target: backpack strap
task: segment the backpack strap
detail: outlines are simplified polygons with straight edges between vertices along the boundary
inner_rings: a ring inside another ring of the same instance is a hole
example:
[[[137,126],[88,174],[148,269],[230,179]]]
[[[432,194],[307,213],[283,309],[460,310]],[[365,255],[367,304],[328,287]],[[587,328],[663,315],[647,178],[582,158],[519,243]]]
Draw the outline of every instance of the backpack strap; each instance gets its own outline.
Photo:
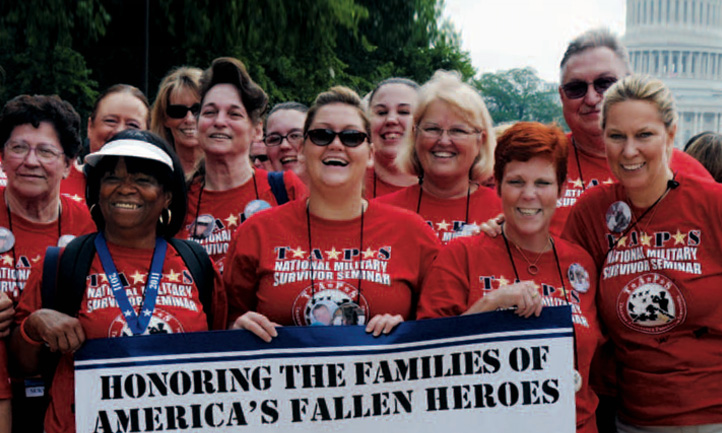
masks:
[[[278,205],[281,205],[288,202],[289,200],[284,181],[284,172],[268,172],[268,182],[275,197]]]
[[[42,278],[42,308],[51,308],[69,315],[75,317],[80,308],[86,285],[86,281],[95,252],[94,240],[97,232],[74,238],[65,248],[61,255],[59,247],[50,247],[46,250],[46,254]],[[59,281],[64,283],[58,286]]]
[[[49,246],[46,250],[42,272],[41,295],[42,308],[52,308],[56,305],[57,277],[61,248],[54,246]]]
[[[196,242],[174,238],[170,238],[170,243],[176,250],[183,260],[192,276],[199,291],[199,298],[207,318],[208,329],[213,330],[213,307],[214,277],[213,265],[204,248]]]

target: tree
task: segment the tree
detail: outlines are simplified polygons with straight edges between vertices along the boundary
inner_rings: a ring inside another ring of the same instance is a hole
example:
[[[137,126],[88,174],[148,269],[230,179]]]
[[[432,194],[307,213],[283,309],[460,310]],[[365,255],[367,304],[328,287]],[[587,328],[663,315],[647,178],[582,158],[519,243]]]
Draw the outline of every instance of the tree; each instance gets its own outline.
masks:
[[[359,3],[368,9],[368,18],[361,21],[357,33],[339,33],[339,57],[348,66],[346,73],[356,85],[357,89],[363,93],[371,89],[379,81],[392,76],[408,77],[423,84],[437,69],[458,70],[466,80],[475,74],[468,52],[461,51],[460,35],[449,20],[442,17],[444,4],[443,0],[360,0]]]
[[[565,125],[561,105],[558,99],[556,87],[541,80],[534,69],[529,67],[491,73],[484,73],[472,83],[482,94],[495,123],[500,123],[518,121],[536,121],[545,123],[556,122],[561,125]]]
[[[83,55],[73,48],[74,35],[81,35],[91,43],[101,37],[110,18],[98,0],[47,0],[41,3],[9,0],[0,2],[0,51],[0,101],[3,105],[8,99],[20,94],[56,94],[68,101],[80,112],[88,113],[97,95],[97,83],[91,79],[91,71],[87,66]]]

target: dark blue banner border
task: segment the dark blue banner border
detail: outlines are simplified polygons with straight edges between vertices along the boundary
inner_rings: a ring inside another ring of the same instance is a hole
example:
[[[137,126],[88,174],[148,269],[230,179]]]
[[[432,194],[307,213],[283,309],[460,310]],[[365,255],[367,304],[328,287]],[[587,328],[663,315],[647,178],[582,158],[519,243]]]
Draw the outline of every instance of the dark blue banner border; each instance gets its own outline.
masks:
[[[175,361],[164,360],[162,364],[196,362],[183,356],[206,353],[218,356],[203,358],[203,363],[218,360],[246,360],[260,358],[301,357],[308,356],[370,354],[377,352],[391,353],[442,347],[455,344],[446,342],[433,343],[437,340],[478,335],[480,338],[465,340],[462,344],[528,339],[568,337],[572,335],[571,310],[569,306],[544,307],[540,318],[520,318],[511,311],[500,311],[459,317],[403,322],[392,333],[376,338],[366,333],[363,326],[325,327],[278,327],[278,337],[267,344],[251,333],[243,330],[213,332],[213,340],[225,342],[225,347],[208,347],[209,333],[192,333],[139,336],[123,339],[123,345],[118,345],[116,339],[99,339],[87,341],[75,355],[76,361],[129,358],[159,355],[159,346],[165,355],[177,355],[179,359]],[[353,351],[319,351],[307,354],[298,353],[228,356],[220,355],[225,352],[244,352],[279,349],[350,347],[360,347]],[[527,336],[488,337],[482,334],[528,331],[556,330],[568,329],[569,332],[535,334]],[[412,349],[404,348],[375,350],[374,346],[424,342],[429,341],[428,345],[421,345]],[[152,365],[158,361],[142,362],[131,361],[113,366]],[[76,365],[76,369],[97,368],[91,366],[83,367]]]

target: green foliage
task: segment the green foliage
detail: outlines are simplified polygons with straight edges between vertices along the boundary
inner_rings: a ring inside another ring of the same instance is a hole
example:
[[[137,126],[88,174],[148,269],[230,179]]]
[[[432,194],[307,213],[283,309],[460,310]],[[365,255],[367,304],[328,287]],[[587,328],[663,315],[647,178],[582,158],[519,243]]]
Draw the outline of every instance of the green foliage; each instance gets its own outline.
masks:
[[[104,34],[109,17],[98,0],[50,0],[38,1],[6,0],[0,3],[0,54],[0,103],[4,104],[8,99],[20,94],[56,94],[68,101],[81,113],[89,111],[97,94],[97,84],[91,77],[91,70],[87,67],[83,55],[73,48],[74,36],[79,35],[90,41],[96,40]]]
[[[182,0],[3,0],[0,8],[0,103],[20,93],[56,93],[73,104],[83,117],[87,117],[98,91],[117,83],[132,84],[146,91],[152,102],[160,80],[173,68],[184,64],[206,68],[215,57],[232,56],[244,61],[253,79],[265,89],[273,103],[291,100],[310,103],[318,93],[338,84],[349,86],[363,95],[379,81],[390,76],[405,76],[424,83],[437,69],[456,69],[467,79],[475,75],[468,53],[461,51],[460,35],[442,15],[444,0]],[[148,10],[149,49],[148,88],[144,89],[146,6]]]
[[[546,123],[555,122],[561,125],[565,125],[561,106],[556,89],[553,85],[543,82],[537,75],[535,70],[529,66],[522,69],[518,68],[496,73],[484,73],[477,79],[473,81],[474,86],[481,92],[493,119],[496,124],[508,122],[523,121],[536,121]]]

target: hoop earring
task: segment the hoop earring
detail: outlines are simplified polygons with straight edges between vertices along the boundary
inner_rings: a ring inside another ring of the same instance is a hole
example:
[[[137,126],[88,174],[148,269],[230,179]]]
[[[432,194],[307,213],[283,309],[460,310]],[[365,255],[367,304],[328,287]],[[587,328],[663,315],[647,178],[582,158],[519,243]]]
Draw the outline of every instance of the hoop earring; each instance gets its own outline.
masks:
[[[170,209],[168,208],[162,210],[159,220],[160,218],[160,223],[164,225],[169,225],[171,221],[172,217],[172,213]],[[167,217],[165,217],[165,213],[167,213]]]

